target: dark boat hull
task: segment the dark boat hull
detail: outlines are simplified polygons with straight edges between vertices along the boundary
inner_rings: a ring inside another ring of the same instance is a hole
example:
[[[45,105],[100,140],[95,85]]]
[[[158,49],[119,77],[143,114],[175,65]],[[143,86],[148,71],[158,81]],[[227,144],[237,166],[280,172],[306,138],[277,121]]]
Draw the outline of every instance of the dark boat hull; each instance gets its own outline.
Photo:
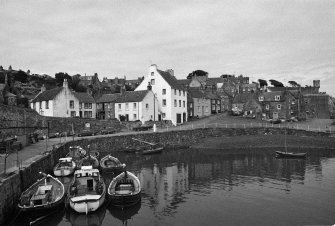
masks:
[[[284,152],[276,151],[276,157],[289,158],[304,158],[306,157],[306,153],[300,153]]]
[[[109,193],[108,197],[110,201],[111,205],[119,207],[126,207],[134,205],[141,201],[141,192],[138,193],[133,195],[110,195]]]
[[[153,154],[157,154],[162,152],[164,148],[163,147],[159,147],[157,148],[156,148],[145,150],[144,150],[140,153],[144,155]]]

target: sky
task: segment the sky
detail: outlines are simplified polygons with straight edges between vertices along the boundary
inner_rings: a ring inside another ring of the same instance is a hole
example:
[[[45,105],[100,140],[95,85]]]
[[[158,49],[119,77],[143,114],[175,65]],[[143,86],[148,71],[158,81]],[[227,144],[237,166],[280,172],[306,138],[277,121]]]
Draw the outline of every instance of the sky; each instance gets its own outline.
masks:
[[[286,85],[288,81],[295,81],[303,86],[312,85],[315,78],[321,80],[321,90],[335,97],[335,0],[327,0],[212,0],[94,0],[0,0],[0,63],[5,69],[11,64],[13,69],[29,70],[33,73],[45,73],[53,76],[58,72],[66,72],[71,75],[77,74],[86,75],[98,73],[100,80],[104,77],[113,78],[117,76],[132,79],[146,75],[151,64],[156,64],[160,70],[173,69],[178,79],[185,79],[190,72],[200,69],[208,72],[210,77],[218,77],[223,74],[231,74],[249,76],[251,81],[276,79]]]

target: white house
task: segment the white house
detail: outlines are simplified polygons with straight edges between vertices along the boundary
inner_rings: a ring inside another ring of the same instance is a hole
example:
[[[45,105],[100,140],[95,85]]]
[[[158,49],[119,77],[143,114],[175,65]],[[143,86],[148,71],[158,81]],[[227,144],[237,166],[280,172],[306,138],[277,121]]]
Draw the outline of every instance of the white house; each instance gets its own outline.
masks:
[[[43,85],[41,91],[30,103],[32,109],[36,110],[40,115],[48,116],[61,117],[73,117],[77,116],[85,118],[96,118],[96,105],[95,101],[93,97],[87,93],[78,93],[73,91],[69,89],[67,80],[65,79],[62,87],[58,87],[47,91]]]
[[[149,90],[133,91],[126,91],[121,94],[115,101],[115,115],[119,120],[121,116],[125,116],[125,121],[134,121],[139,120],[143,123],[150,120],[154,121],[157,120],[159,112],[158,109],[158,102],[153,93],[149,87]]]
[[[147,89],[148,85],[152,87],[153,92],[158,101],[158,118],[155,118],[156,121],[163,120],[171,120],[174,125],[178,123],[182,123],[187,121],[187,93],[183,86],[179,84],[177,79],[174,77],[174,73],[172,69],[165,71],[159,70],[155,64],[154,64],[149,67],[149,73],[144,78],[140,85],[136,89],[136,91],[143,90]]]

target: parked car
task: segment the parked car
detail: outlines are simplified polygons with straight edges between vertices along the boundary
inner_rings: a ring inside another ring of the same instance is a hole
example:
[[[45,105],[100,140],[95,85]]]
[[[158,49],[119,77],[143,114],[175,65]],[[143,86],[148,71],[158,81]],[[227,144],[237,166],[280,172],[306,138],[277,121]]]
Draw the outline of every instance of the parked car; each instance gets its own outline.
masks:
[[[108,128],[100,130],[100,134],[112,134],[116,132],[117,131],[113,128]]]
[[[78,137],[89,136],[94,136],[94,131],[90,130],[82,130],[79,134],[78,132]]]
[[[280,124],[282,121],[279,119],[270,119],[269,122],[273,124]]]

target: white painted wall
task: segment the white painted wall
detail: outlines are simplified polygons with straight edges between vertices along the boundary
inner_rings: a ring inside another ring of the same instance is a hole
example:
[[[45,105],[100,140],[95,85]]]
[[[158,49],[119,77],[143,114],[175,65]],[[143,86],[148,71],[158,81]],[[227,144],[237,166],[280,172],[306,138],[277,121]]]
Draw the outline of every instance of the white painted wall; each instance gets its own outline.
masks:
[[[152,64],[149,68],[149,71],[147,75],[141,83],[135,90],[146,90],[149,82],[151,83],[153,78],[155,80],[155,84],[151,84],[152,90],[156,95],[157,99],[159,103],[159,110],[162,117],[164,112],[166,117],[161,120],[171,120],[175,126],[177,122],[177,114],[181,114],[182,120],[183,123],[183,112],[186,116],[186,122],[187,120],[187,91],[181,91],[181,96],[179,96],[179,91],[178,89],[176,95],[174,94],[174,90],[157,71],[157,66]],[[163,99],[166,99],[166,106],[163,106]],[[177,100],[177,107],[174,106],[174,100]],[[163,89],[166,89],[166,93],[167,94],[163,95]],[[179,107],[179,99],[181,102],[181,107]],[[184,105],[184,101],[185,103],[185,108]],[[152,74],[153,71],[153,76]]]

